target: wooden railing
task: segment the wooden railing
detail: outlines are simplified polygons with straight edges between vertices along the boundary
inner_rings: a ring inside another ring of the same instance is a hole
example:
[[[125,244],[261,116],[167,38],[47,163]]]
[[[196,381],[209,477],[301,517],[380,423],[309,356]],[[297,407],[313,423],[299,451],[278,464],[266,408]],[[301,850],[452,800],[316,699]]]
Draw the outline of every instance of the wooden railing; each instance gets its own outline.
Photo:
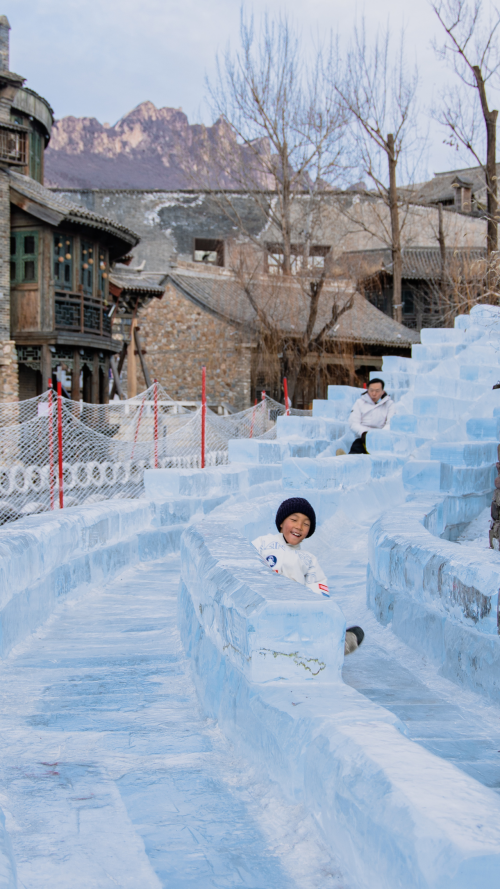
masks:
[[[111,338],[111,321],[108,317],[108,307],[103,305],[102,301],[88,296],[84,294],[55,291],[55,329],[98,335]]]

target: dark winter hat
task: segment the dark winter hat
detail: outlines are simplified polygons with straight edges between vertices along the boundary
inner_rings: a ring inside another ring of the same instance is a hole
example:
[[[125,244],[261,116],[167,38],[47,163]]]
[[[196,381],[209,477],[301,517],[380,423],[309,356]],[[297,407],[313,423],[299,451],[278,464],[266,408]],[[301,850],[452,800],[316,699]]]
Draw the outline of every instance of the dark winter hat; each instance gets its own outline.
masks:
[[[316,517],[314,509],[306,499],[298,497],[294,497],[286,500],[279,506],[276,516],[276,526],[279,532],[282,524],[286,518],[295,513],[301,513],[305,515],[310,519],[311,525],[307,537],[308,538],[313,535],[316,527]]]

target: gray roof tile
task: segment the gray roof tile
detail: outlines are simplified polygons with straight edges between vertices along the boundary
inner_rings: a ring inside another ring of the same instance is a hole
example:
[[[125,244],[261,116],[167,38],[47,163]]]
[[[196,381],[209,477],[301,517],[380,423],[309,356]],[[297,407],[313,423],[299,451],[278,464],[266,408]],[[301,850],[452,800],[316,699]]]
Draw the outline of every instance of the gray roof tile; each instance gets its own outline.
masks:
[[[257,328],[257,315],[238,280],[228,272],[202,271],[175,268],[168,275],[167,282],[172,284],[178,291],[202,308],[223,319],[244,327]],[[348,341],[367,344],[408,347],[414,343],[420,342],[419,334],[394,321],[366,300],[361,294],[355,292],[353,307],[342,315],[334,329],[327,336],[334,341]],[[282,330],[283,334],[293,335],[295,330],[298,335],[305,327],[307,310],[306,297],[298,283],[291,287],[281,279],[263,276],[253,281],[252,296],[257,307],[263,309],[272,320],[274,326]],[[332,303],[335,298],[341,305],[350,298],[350,293],[329,285],[324,287],[320,300],[314,334],[318,333],[331,316]]]
[[[139,241],[139,237],[136,233],[119,223],[106,217],[94,213],[56,194],[31,178],[18,173],[10,169],[8,173],[12,188],[27,199],[57,213],[63,214],[69,220],[82,223],[107,232],[122,240],[129,248],[135,246]]]

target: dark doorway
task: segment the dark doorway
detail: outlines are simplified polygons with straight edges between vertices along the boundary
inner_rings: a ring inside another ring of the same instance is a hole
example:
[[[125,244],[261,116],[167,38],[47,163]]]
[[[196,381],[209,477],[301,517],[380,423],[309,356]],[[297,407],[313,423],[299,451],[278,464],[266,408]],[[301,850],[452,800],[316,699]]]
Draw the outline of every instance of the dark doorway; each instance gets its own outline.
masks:
[[[40,371],[23,364],[19,364],[18,368],[19,380],[19,400],[26,400],[38,396],[42,394],[42,375]]]
[[[82,390],[82,398],[84,403],[91,403],[92,399],[91,397],[92,389],[92,374],[90,370],[85,363],[82,370],[83,381]]]

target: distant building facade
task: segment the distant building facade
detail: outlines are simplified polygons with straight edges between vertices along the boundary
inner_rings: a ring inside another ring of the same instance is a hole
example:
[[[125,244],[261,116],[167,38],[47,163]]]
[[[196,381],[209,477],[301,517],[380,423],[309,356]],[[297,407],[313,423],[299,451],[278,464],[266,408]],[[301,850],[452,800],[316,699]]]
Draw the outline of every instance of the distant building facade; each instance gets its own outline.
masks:
[[[232,314],[230,299],[215,314],[206,284],[207,276],[227,278],[234,272],[238,227],[223,208],[224,195],[185,190],[168,191],[95,189],[54,189],[55,193],[95,213],[102,213],[137,231],[141,239],[134,251],[131,271],[139,276],[154,275],[167,288],[163,302],[153,301],[138,320],[153,372],[174,398],[199,398],[200,366],[214,369],[209,374],[213,400],[226,401],[234,407],[248,406],[263,389],[281,399],[283,395],[278,382],[279,372],[271,377],[260,361],[258,336]],[[379,310],[365,326],[354,321],[354,313],[347,313],[339,328],[330,336],[322,355],[307,355],[303,377],[299,382],[295,403],[306,407],[314,397],[323,397],[328,384],[343,382],[361,385],[373,370],[380,370],[382,353],[409,355],[411,344],[419,339],[415,334],[426,321],[425,312],[420,312],[414,290],[405,295],[405,327],[387,328],[387,320],[393,321],[392,289],[387,248],[376,232],[384,227],[380,217],[387,210],[371,197],[345,193],[333,196],[316,244],[311,245],[311,265],[320,272],[326,261],[349,267],[349,288],[357,280],[372,306]],[[241,194],[230,197],[247,233],[262,244],[262,260],[258,269],[262,276],[280,275],[281,247],[264,214],[250,195]],[[404,234],[406,249],[436,251],[438,224],[437,206],[415,206],[406,216]],[[449,245],[471,244],[475,249],[485,241],[485,220],[445,210],[443,223]],[[371,291],[362,285],[368,275],[374,283],[377,269],[382,274]],[[144,385],[139,368],[138,386]],[[300,245],[295,256],[300,263]]]

